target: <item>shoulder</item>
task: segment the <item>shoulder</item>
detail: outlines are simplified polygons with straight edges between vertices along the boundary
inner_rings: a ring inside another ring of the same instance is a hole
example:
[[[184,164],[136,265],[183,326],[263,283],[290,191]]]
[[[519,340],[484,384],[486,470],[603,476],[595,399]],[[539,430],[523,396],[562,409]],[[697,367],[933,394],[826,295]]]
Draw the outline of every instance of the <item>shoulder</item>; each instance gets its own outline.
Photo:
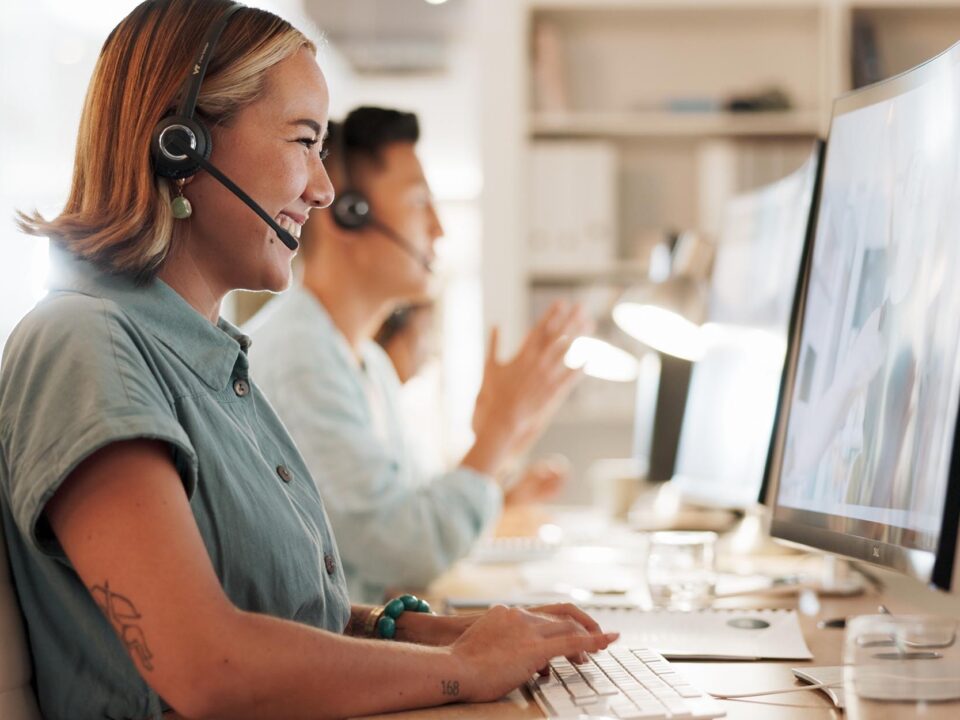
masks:
[[[32,356],[49,352],[80,351],[86,346],[101,352],[104,347],[131,341],[131,336],[137,334],[136,328],[118,304],[111,300],[73,292],[56,292],[45,298],[22,319],[11,335],[5,349],[5,364],[23,355]]]
[[[303,289],[295,289],[273,299],[241,328],[252,340],[249,352],[252,374],[262,382],[269,379],[277,380],[304,373],[314,376],[341,372],[337,344],[337,335],[326,312],[317,308],[317,301],[305,296]]]
[[[145,390],[154,400],[169,404],[148,358],[150,340],[116,301],[74,292],[56,292],[41,301],[17,326],[7,342],[0,371],[0,422],[16,415],[15,408],[26,405],[38,407],[48,404],[50,408],[77,409],[84,407],[82,400],[98,401],[112,405],[125,405],[134,396],[141,398]]]

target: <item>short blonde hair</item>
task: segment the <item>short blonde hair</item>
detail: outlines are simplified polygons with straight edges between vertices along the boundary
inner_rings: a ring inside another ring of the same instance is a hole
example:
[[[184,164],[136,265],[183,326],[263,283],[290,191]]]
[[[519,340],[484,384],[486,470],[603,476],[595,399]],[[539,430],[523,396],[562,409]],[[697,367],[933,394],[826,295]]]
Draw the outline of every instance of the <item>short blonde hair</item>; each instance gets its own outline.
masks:
[[[46,236],[75,255],[92,261],[106,270],[131,275],[143,282],[155,275],[169,252],[175,224],[170,211],[171,181],[154,175],[150,154],[151,134],[159,121],[176,108],[180,90],[194,56],[211,24],[231,5],[230,0],[147,0],[136,7],[109,35],[98,58],[86,96],[79,128],[71,189],[63,213],[48,222],[39,213],[19,214],[18,225],[30,235]],[[233,14],[214,51],[198,100],[197,115],[210,126],[228,123],[237,112],[263,95],[266,70],[304,47],[316,53],[316,45],[286,21],[264,10],[244,7]]]

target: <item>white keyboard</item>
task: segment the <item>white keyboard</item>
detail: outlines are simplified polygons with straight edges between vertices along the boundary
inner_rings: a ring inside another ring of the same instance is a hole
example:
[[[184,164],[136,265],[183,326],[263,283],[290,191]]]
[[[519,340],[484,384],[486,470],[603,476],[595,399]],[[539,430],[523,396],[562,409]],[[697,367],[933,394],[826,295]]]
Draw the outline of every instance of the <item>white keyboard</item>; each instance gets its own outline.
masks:
[[[561,657],[550,662],[550,676],[532,679],[528,685],[535,700],[548,718],[573,718],[597,716],[637,720],[705,720],[726,715],[716,700],[694,687],[682,677],[670,663],[654,650],[614,646],[606,650],[591,655],[588,663],[576,665]]]

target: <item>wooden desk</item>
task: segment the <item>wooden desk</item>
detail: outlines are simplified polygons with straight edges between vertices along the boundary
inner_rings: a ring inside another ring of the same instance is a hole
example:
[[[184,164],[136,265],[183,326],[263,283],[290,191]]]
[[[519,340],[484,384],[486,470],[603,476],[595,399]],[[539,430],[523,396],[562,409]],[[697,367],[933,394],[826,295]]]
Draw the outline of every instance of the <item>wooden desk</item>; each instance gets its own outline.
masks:
[[[813,617],[799,613],[800,623],[807,643],[814,656],[812,661],[718,662],[673,662],[696,686],[707,692],[747,693],[804,685],[790,672],[793,667],[839,665],[841,661],[843,629],[818,629],[817,622],[822,619],[876,613],[879,603],[888,604],[897,614],[932,612],[921,604],[910,606],[901,596],[892,602],[874,591],[854,598],[821,598],[819,611]],[[845,717],[821,691],[807,691],[749,699],[720,701],[730,720],[840,720]],[[477,566],[462,562],[432,586],[434,600],[451,595],[490,597],[508,597],[521,588],[521,569],[517,566]],[[514,720],[544,717],[525,690],[516,692],[496,703],[446,706],[409,712],[372,716],[380,719],[401,720],[454,720],[467,719]],[[776,598],[745,597],[725,600],[722,606],[744,608],[797,607],[797,596]],[[960,715],[960,702],[947,705],[930,705],[923,720],[956,720]],[[870,720],[901,720],[904,716],[902,707],[891,704],[886,716]]]

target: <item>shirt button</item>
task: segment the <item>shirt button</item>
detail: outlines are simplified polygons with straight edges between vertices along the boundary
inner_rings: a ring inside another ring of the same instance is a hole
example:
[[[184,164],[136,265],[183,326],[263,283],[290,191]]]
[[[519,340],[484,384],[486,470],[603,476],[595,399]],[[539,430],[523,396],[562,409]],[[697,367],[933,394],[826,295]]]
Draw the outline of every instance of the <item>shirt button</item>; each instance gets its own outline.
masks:
[[[234,382],[233,387],[236,395],[240,397],[244,397],[249,393],[250,389],[249,383],[245,380],[241,379],[238,379]]]
[[[336,569],[336,564],[334,559],[331,554],[324,554],[324,563],[327,574],[332,576]]]
[[[282,464],[277,466],[276,471],[281,480],[286,483],[290,483],[293,477],[291,471],[284,465]]]

